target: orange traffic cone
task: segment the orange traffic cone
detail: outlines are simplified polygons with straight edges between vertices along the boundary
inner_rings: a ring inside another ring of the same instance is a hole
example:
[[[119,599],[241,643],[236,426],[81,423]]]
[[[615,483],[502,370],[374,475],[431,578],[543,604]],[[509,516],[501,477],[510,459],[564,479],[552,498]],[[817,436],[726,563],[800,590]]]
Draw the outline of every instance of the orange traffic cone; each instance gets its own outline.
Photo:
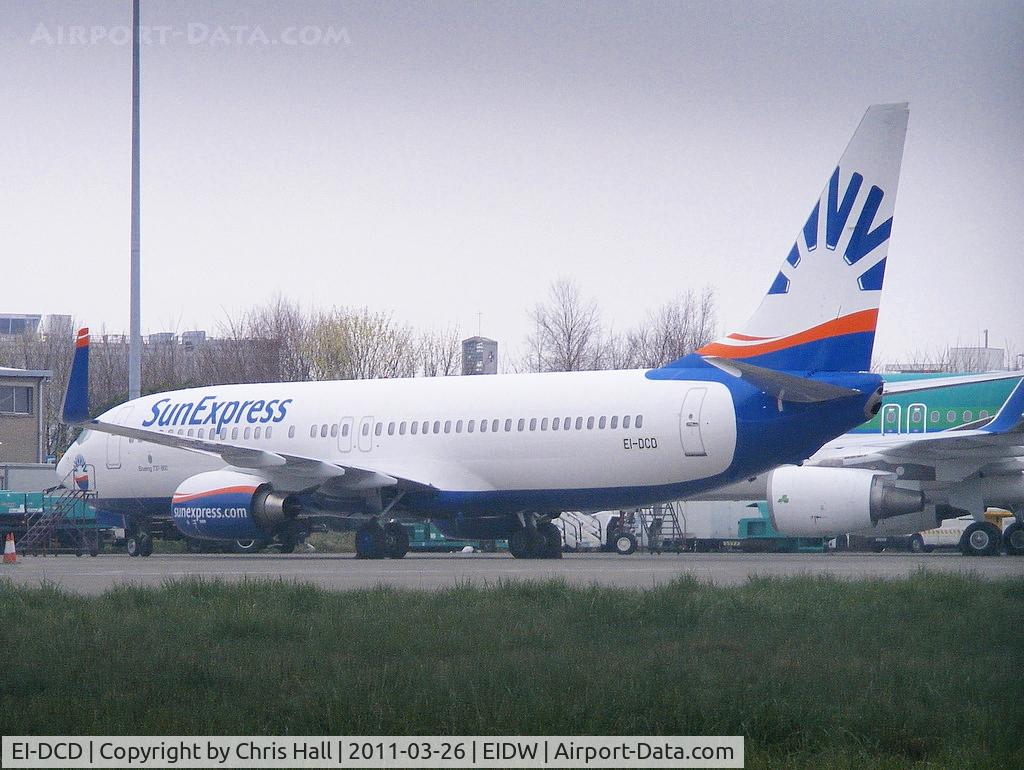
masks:
[[[12,564],[16,563],[16,553],[14,535],[9,532],[6,539],[3,560],[4,564]]]

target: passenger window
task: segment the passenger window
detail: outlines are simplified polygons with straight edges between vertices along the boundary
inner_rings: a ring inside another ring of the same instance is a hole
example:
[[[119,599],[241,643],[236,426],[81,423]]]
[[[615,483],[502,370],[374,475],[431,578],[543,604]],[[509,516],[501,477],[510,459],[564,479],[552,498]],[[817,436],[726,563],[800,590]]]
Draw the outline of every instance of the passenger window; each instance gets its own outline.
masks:
[[[486,420],[481,420],[480,423],[480,432],[482,433],[487,432],[488,428],[488,421]]]
[[[971,410],[965,410],[963,413],[963,420],[966,422],[970,422],[973,418],[973,414]]]
[[[559,430],[560,423],[560,419],[561,418],[557,417],[552,419],[552,430],[554,431]]]
[[[513,420],[510,418],[506,418],[504,425],[504,432],[511,432],[512,428]]]
[[[518,419],[517,429],[519,432],[523,432],[525,428],[525,419],[523,418]]]
[[[383,423],[379,422],[375,424],[374,432],[375,436],[381,436],[383,431]]]
[[[956,419],[956,412],[950,409],[947,413],[947,423],[954,423]]]
[[[260,439],[262,435],[262,428],[258,426],[258,427],[254,428],[253,435],[254,439]]]
[[[537,427],[537,418],[531,418],[530,421],[529,426],[529,430],[531,431],[535,431]]]
[[[474,432],[475,424],[475,420],[468,420],[467,432],[472,433]]]
[[[449,420],[444,422],[444,433],[448,434],[449,433],[451,432],[452,422]]]
[[[418,421],[413,421],[410,426],[411,435],[417,435],[418,433],[419,425]]]
[[[631,418],[629,415],[623,417],[622,428],[626,429],[630,428]]]
[[[295,434],[295,426],[293,425],[289,427],[288,434],[288,438],[290,439],[294,438]]]
[[[434,421],[433,426],[433,433],[435,434],[439,434],[440,432],[440,428],[441,424],[440,421]]]
[[[930,420],[932,423],[936,423],[939,421],[940,417],[938,410],[933,410],[930,416]]]
[[[463,421],[461,420],[457,420],[455,426],[455,432],[457,433],[461,433],[463,428]]]
[[[549,419],[547,418],[542,418],[541,423],[541,430],[545,432],[548,428]]]
[[[332,438],[336,438],[338,435],[338,425],[339,424],[335,423],[330,425],[330,434]]]
[[[341,433],[342,437],[348,437],[350,432],[350,423],[345,423],[342,427]]]
[[[618,416],[611,416],[610,429],[616,429],[618,426]]]
[[[198,431],[198,438],[203,439],[205,433],[205,429],[201,428]]]
[[[370,425],[368,422],[364,422],[361,429],[361,434],[365,437],[369,436]]]
[[[189,430],[188,428],[187,435],[189,437],[193,437],[194,433],[194,430],[190,428]]]
[[[605,429],[607,423],[607,419],[604,415],[599,418],[599,422],[598,425],[599,429]]]
[[[233,440],[237,440],[238,436],[238,428],[237,427],[233,428],[232,427],[231,438]]]
[[[587,429],[590,430],[594,428],[595,420],[594,416],[590,416],[587,420]]]
[[[406,433],[407,423],[404,421],[402,421],[399,426],[399,435],[405,435]]]
[[[643,423],[643,416],[641,415],[637,415],[636,418],[635,427],[638,429],[642,427]]]
[[[395,432],[396,425],[394,421],[390,421],[388,424],[388,430],[387,432],[389,436],[393,436]]]
[[[326,438],[328,434],[329,427],[327,424],[323,424],[320,430],[320,434],[321,438]]]
[[[491,428],[491,432],[498,432],[500,420],[498,419],[493,419],[492,421]]]
[[[265,437],[266,439],[270,439],[272,434],[272,426],[267,426],[265,432]]]
[[[575,430],[581,430],[583,425],[583,418],[581,417],[577,417],[575,421]]]
[[[979,412],[979,418],[982,419],[989,417],[989,411],[984,409]]]

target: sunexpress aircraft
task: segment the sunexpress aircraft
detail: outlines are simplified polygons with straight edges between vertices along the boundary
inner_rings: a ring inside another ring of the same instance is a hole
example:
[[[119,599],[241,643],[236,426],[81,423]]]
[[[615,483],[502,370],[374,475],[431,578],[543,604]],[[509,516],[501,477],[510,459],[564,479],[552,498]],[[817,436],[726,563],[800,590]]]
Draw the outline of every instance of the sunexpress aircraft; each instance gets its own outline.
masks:
[[[430,517],[448,532],[462,537],[507,538],[516,557],[558,557],[561,537],[550,521],[562,511],[631,507],[678,499],[808,458],[824,443],[868,419],[880,408],[882,380],[869,369],[908,115],[906,103],[869,108],[760,305],[745,326],[695,353],[653,370],[215,386],[149,395],[89,419],[87,399],[88,332],[80,331],[64,409],[64,421],[87,428],[57,466],[65,484],[93,487],[102,506],[129,516],[130,552],[147,553],[152,522],[169,517],[187,537],[224,540],[293,539],[312,517],[360,520],[355,546],[361,557],[404,556],[408,543],[397,517]],[[850,490],[877,519],[921,509],[921,494],[899,488],[888,475],[859,476]],[[798,474],[789,481],[792,496],[809,493]]]

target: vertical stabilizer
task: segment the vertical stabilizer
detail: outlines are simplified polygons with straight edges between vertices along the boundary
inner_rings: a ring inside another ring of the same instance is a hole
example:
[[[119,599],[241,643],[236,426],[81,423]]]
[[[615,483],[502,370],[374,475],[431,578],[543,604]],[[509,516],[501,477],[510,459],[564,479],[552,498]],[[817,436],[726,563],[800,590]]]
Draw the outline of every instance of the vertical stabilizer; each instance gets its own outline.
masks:
[[[758,366],[788,371],[869,371],[909,112],[906,103],[870,106],[790,249],[759,308],[743,326],[698,350],[697,354],[744,361]],[[685,358],[674,365],[685,365]]]

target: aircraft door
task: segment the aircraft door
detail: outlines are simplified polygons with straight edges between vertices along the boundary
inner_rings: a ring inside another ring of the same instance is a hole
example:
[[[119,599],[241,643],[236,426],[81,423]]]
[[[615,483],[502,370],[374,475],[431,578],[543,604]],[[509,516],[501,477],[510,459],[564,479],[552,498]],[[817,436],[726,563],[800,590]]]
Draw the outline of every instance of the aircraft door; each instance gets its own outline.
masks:
[[[901,431],[901,408],[899,404],[894,404],[890,403],[883,406],[881,414],[881,429],[883,434],[899,434]]]
[[[106,467],[113,470],[121,468],[121,447],[122,443],[125,439],[123,437],[110,434],[106,434]],[[112,420],[115,425],[125,425],[134,407],[129,406],[122,409]]]
[[[708,389],[701,387],[689,389],[685,397],[680,415],[680,434],[685,456],[699,457],[707,455],[702,438],[700,422],[702,406]]]
[[[340,424],[338,443],[339,450],[343,452],[349,452],[352,448],[352,442],[354,427],[354,418],[350,416],[346,416],[341,419]]]
[[[373,441],[374,418],[371,416],[366,416],[361,419],[359,427],[358,445],[360,450],[365,452],[371,450]]]
[[[908,406],[907,419],[907,432],[912,434],[915,433],[922,433],[926,432],[926,419],[927,409],[925,404],[919,403],[915,403]]]

